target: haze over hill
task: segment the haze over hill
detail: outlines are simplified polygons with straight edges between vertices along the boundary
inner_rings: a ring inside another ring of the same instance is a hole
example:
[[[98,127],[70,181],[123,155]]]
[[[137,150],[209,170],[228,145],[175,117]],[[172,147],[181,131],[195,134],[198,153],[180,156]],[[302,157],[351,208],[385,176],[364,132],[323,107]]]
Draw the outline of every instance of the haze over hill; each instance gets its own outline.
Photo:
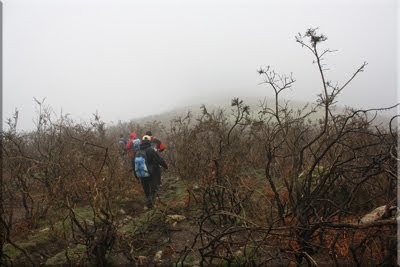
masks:
[[[209,112],[220,109],[223,109],[227,114],[231,114],[231,102],[234,97],[222,96],[211,96],[207,99],[192,99],[186,103],[166,111],[151,115],[137,118],[132,118],[131,121],[141,124],[154,121],[162,122],[164,125],[168,125],[171,120],[178,117],[185,117],[190,112],[194,119],[202,114],[201,107],[204,104]],[[257,118],[257,113],[261,110],[261,106],[264,101],[266,101],[267,105],[271,107],[275,104],[273,97],[261,96],[253,96],[247,97],[243,96],[238,98],[244,101],[244,104],[250,106],[250,113],[253,118]],[[282,99],[281,104],[288,103],[288,107],[293,109],[295,111],[303,109],[307,105],[306,110],[309,110],[312,105],[315,105],[315,102],[298,101],[294,100]],[[380,111],[377,116],[375,123],[376,124],[388,123],[391,117],[395,115],[397,110],[395,109],[384,111]],[[352,107],[339,104],[335,106],[335,112],[342,112],[347,108],[354,108]],[[314,118],[318,118],[324,114],[321,111],[311,117]],[[373,107],[376,108],[385,108],[383,107]]]

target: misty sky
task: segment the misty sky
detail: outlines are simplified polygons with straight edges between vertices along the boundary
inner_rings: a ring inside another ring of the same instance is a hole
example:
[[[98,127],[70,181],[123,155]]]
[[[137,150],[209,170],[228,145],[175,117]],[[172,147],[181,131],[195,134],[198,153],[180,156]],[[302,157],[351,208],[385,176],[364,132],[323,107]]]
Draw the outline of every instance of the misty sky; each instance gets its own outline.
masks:
[[[326,58],[329,69],[326,74],[330,80],[342,83],[365,61],[369,62],[367,67],[339,98],[341,104],[359,107],[379,107],[392,105],[397,102],[397,16],[399,8],[396,0],[352,0],[234,1],[230,0],[216,1],[114,0],[110,1],[94,0],[3,0],[3,119],[9,118],[16,108],[20,111],[19,129],[32,129],[35,106],[33,97],[39,99],[46,98],[46,102],[57,112],[71,113],[74,118],[86,120],[97,111],[106,122],[130,119],[157,113],[188,104],[206,103],[215,96],[223,97],[271,96],[269,88],[259,84],[261,80],[256,71],[261,66],[270,65],[279,72],[292,73],[297,81],[292,90],[285,97],[292,100],[313,101],[321,91],[320,80],[311,54],[295,42],[294,36],[299,32],[304,33],[309,27],[319,27],[320,31],[328,36],[325,48],[339,50]]]

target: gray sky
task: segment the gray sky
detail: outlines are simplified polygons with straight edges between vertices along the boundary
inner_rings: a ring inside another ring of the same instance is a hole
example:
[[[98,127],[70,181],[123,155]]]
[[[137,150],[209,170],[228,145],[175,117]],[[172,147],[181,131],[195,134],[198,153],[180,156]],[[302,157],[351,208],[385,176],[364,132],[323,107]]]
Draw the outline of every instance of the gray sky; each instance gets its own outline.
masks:
[[[342,83],[365,61],[369,62],[367,68],[340,97],[341,104],[359,107],[375,107],[388,106],[398,102],[396,86],[397,72],[397,15],[399,8],[396,0],[333,0],[235,1],[229,0],[215,1],[115,0],[111,1],[95,0],[3,0],[3,119],[10,117],[16,107],[20,112],[19,130],[33,128],[32,118],[36,108],[32,97],[39,99],[46,97],[46,102],[57,112],[71,113],[74,118],[86,120],[97,110],[105,121],[129,120],[133,118],[157,113],[179,106],[212,100],[212,96],[271,96],[269,88],[257,84],[261,81],[256,71],[261,66],[270,65],[280,72],[293,74],[297,81],[292,91],[285,98],[304,101],[314,100],[320,91],[319,75],[310,54],[293,40],[298,32],[304,33],[308,27],[319,27],[321,32],[328,36],[327,47],[340,50],[326,58],[330,70],[326,73],[329,79]]]

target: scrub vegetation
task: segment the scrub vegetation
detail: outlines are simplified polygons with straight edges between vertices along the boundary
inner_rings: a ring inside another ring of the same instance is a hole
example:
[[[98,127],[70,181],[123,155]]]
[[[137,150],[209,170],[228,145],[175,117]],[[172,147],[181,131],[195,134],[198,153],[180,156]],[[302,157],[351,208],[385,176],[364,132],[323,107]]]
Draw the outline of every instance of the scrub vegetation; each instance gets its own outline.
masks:
[[[273,102],[260,102],[260,112],[250,117],[250,108],[239,98],[232,99],[230,110],[217,109],[211,110],[203,105],[199,116],[186,115],[169,121],[141,123],[121,123],[116,126],[107,126],[96,113],[88,123],[76,123],[67,115],[55,116],[49,106],[37,100],[38,111],[35,130],[28,132],[17,132],[18,113],[8,121],[9,128],[2,133],[2,147],[1,263],[7,265],[52,265],[57,264],[111,266],[120,264],[146,266],[150,264],[183,266],[300,265],[308,266],[379,265],[395,265],[397,258],[397,226],[395,216],[397,209],[397,115],[387,123],[376,124],[375,120],[379,112],[393,107],[364,110],[345,109],[335,112],[338,97],[367,66],[363,62],[342,85],[330,80],[325,70],[327,57],[333,51],[319,48],[328,39],[315,29],[309,29],[295,39],[314,60],[309,70],[318,70],[321,87],[318,98],[314,103],[295,109],[282,99],[296,83],[294,75],[277,74],[271,67],[260,68],[259,72],[266,90],[273,90]],[[153,209],[144,211],[145,200],[141,187],[130,172],[128,159],[121,152],[117,144],[119,134],[134,131],[141,137],[149,129],[168,146],[162,154],[170,168],[163,172],[162,184]],[[368,219],[363,216],[382,206],[379,214]]]

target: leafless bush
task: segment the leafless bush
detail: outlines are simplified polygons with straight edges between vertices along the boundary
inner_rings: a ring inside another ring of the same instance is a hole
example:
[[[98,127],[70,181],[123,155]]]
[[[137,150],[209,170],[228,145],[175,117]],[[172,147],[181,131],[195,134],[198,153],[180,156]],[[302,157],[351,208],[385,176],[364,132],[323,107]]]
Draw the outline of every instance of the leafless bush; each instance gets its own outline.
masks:
[[[203,210],[199,224],[199,232],[191,249],[197,246],[204,265],[215,263],[218,259],[230,263],[237,261],[238,255],[247,263],[262,264],[269,262],[286,260],[300,264],[304,261],[316,265],[315,254],[328,252],[332,255],[332,264],[344,263],[361,264],[360,258],[366,256],[377,264],[395,263],[396,253],[393,238],[381,242],[370,255],[366,255],[366,243],[377,242],[377,235],[390,233],[395,236],[395,220],[363,227],[357,224],[358,216],[378,206],[384,205],[391,206],[396,204],[396,178],[397,149],[396,134],[392,128],[373,125],[377,113],[385,108],[362,110],[348,109],[337,113],[334,109],[338,96],[367,65],[363,63],[342,86],[327,80],[324,59],[332,50],[319,51],[319,44],[327,40],[326,36],[318,34],[316,29],[310,29],[304,35],[298,34],[296,41],[311,52],[320,75],[322,91],[315,104],[296,111],[281,100],[281,95],[295,84],[293,75],[281,75],[269,67],[258,70],[264,81],[274,92],[274,104],[269,107],[265,101],[257,119],[248,120],[244,116],[248,111],[242,103],[234,100],[232,105],[237,107],[233,124],[222,112],[210,114],[204,109],[204,114],[191,130],[181,120],[175,137],[182,161],[178,161],[182,177],[187,178],[191,176],[205,184],[201,191]],[[264,166],[266,183],[264,192],[259,193],[259,183],[240,192],[243,187],[239,182],[246,176],[241,172],[248,162],[254,168]],[[363,236],[361,229],[368,229],[361,240],[340,239],[340,234],[352,233]],[[338,242],[346,243],[348,254],[341,252],[343,258],[338,262]],[[332,234],[332,228],[339,232],[335,242],[328,245],[326,238]],[[252,212],[251,205],[256,205],[259,212],[263,212],[265,216]],[[250,257],[245,251],[250,247],[253,252]],[[321,113],[318,120],[311,118]],[[202,177],[190,173],[203,173]],[[190,250],[186,250],[183,257],[187,256]],[[211,170],[205,179],[206,170]],[[231,142],[232,134],[235,141]]]
[[[119,153],[114,140],[107,138],[105,125],[96,113],[93,120],[87,124],[76,124],[64,114],[54,121],[54,115],[49,107],[45,106],[43,102],[37,101],[38,107],[38,118],[35,131],[27,133],[18,133],[15,129],[17,121],[17,113],[10,125],[9,131],[3,133],[3,140],[2,147],[4,158],[4,206],[5,212],[2,217],[2,221],[7,230],[7,242],[23,252],[28,259],[33,262],[32,256],[14,243],[11,238],[20,224],[29,222],[28,228],[35,228],[37,222],[47,217],[50,221],[53,215],[57,221],[63,213],[70,222],[64,226],[64,241],[72,245],[81,244],[85,245],[87,252],[87,259],[101,266],[107,265],[106,257],[111,250],[117,235],[114,222],[113,203],[115,196],[121,195],[126,188],[128,173],[120,163]],[[88,207],[92,219],[81,218],[78,211],[83,207]],[[21,206],[24,210],[24,221],[19,215]],[[52,216],[47,216],[50,211]]]
[[[314,265],[321,264],[339,265],[394,264],[396,259],[396,222],[390,214],[396,204],[397,164],[397,130],[394,125],[397,117],[392,118],[388,126],[374,124],[377,115],[383,108],[364,110],[335,110],[337,97],[366,66],[364,62],[342,86],[328,80],[323,61],[332,50],[320,51],[319,45],[328,39],[311,28],[303,35],[298,35],[295,40],[312,54],[321,79],[321,93],[316,102],[299,110],[293,110],[288,103],[282,100],[282,95],[295,85],[294,75],[281,75],[268,66],[258,71],[264,83],[274,94],[274,104],[260,103],[261,111],[253,117],[244,102],[236,98],[232,100],[230,113],[224,110],[210,111],[203,105],[201,117],[193,118],[189,112],[186,117],[173,120],[168,133],[161,123],[155,121],[142,125],[133,122],[107,127],[96,112],[91,122],[78,124],[66,115],[56,116],[44,102],[36,100],[38,107],[37,128],[30,132],[17,132],[18,112],[8,123],[8,130],[2,133],[3,185],[1,226],[4,231],[1,242],[6,242],[20,252],[25,259],[17,263],[34,264],[40,263],[39,257],[14,240],[45,220],[49,223],[55,243],[60,242],[63,247],[84,246],[86,253],[72,262],[67,248],[64,254],[71,264],[94,264],[102,266],[109,264],[108,257],[116,249],[132,263],[138,263],[136,252],[140,245],[150,247],[152,242],[145,239],[150,231],[136,232],[129,236],[118,233],[117,199],[128,193],[132,177],[122,163],[116,142],[120,133],[127,134],[134,131],[140,136],[149,129],[169,146],[164,153],[171,167],[171,172],[185,182],[188,195],[187,203],[197,214],[197,232],[191,245],[182,251],[180,261],[184,263],[189,254],[199,256],[201,265],[219,264],[256,265],[290,263]],[[360,216],[383,204],[386,210],[379,220],[367,223],[359,223]],[[150,219],[160,231],[165,230],[165,214],[159,211]],[[12,263],[2,251],[2,263]],[[160,239],[160,235],[153,233],[153,239]]]

